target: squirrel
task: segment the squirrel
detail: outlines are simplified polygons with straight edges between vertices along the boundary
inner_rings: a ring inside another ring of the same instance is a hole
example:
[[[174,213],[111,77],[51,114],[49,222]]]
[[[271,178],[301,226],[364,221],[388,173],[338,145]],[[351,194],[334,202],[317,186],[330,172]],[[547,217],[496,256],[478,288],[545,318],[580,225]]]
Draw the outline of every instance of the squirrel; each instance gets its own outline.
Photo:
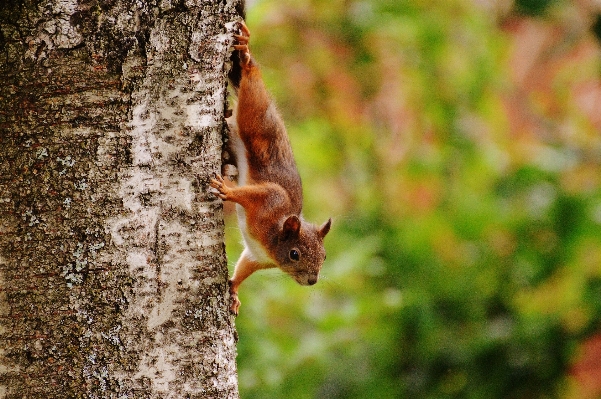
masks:
[[[301,181],[283,121],[264,85],[259,67],[251,56],[248,45],[251,33],[242,21],[239,35],[234,35],[235,40],[233,60],[239,61],[239,72],[236,80],[231,79],[238,96],[234,122],[230,122],[230,145],[238,170],[238,186],[227,186],[221,175],[217,175],[209,181],[219,198],[236,203],[238,223],[246,246],[236,264],[233,276],[228,282],[231,301],[230,311],[237,316],[240,305],[238,290],[241,283],[256,270],[278,267],[301,285],[313,285],[317,282],[320,270],[326,257],[323,241],[331,226],[331,217],[319,227],[306,221],[302,217],[302,190]]]

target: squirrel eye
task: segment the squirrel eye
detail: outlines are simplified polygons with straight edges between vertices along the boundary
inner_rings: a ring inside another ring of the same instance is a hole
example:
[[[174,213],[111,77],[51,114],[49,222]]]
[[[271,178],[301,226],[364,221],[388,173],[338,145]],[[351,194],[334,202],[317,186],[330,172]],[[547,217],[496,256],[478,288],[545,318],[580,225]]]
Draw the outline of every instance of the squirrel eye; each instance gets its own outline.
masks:
[[[289,254],[290,259],[294,261],[299,261],[300,257],[300,254],[298,250],[294,249],[292,249]]]

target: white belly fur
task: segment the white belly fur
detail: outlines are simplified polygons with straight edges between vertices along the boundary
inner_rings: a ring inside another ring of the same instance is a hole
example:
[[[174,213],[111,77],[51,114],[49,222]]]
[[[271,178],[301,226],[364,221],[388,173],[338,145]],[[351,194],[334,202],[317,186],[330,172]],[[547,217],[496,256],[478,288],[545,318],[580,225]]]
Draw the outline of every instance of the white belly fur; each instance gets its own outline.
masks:
[[[247,221],[245,209],[241,205],[236,204],[237,215],[239,227],[241,231],[245,246],[254,260],[262,264],[268,263],[273,264],[274,262],[269,256],[261,244],[250,235],[247,226]],[[230,139],[233,143],[232,147],[236,154],[236,158],[238,171],[238,185],[242,186],[246,184],[248,180],[248,166],[245,147],[238,135],[236,126],[229,125],[232,132]]]

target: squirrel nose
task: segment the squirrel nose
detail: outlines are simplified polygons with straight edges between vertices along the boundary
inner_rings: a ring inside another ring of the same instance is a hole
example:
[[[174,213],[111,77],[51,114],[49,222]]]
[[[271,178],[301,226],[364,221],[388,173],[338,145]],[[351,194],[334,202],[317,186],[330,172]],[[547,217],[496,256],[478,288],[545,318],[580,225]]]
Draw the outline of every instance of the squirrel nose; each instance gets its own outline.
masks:
[[[308,285],[312,285],[316,284],[316,283],[318,279],[318,277],[316,276],[309,276],[307,280]]]

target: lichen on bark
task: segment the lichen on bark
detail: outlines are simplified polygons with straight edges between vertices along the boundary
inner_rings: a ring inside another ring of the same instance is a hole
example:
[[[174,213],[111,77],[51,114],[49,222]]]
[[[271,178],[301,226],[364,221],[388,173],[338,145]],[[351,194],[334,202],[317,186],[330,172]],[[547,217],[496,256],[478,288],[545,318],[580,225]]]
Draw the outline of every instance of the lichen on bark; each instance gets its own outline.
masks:
[[[233,317],[228,312],[227,277],[221,205],[207,190],[209,177],[219,169],[231,38],[237,16],[234,2],[200,1],[105,1],[48,0],[36,2],[13,2],[0,13],[0,75],[4,81],[0,93],[0,397],[157,397],[237,397]]]

